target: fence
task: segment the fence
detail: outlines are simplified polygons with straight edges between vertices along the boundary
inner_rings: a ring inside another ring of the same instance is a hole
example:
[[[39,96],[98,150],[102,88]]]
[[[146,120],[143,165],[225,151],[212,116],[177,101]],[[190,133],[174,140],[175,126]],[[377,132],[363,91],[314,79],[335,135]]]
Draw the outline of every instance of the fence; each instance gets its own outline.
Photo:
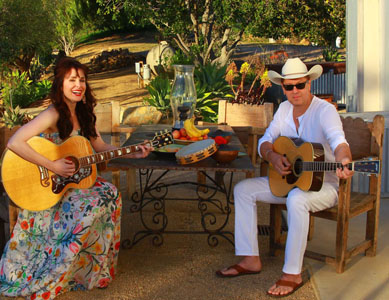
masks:
[[[316,80],[312,81],[311,90],[312,94],[332,94],[334,98],[332,99],[339,104],[346,104],[346,73],[334,74],[334,70],[332,69],[327,72],[323,74]]]

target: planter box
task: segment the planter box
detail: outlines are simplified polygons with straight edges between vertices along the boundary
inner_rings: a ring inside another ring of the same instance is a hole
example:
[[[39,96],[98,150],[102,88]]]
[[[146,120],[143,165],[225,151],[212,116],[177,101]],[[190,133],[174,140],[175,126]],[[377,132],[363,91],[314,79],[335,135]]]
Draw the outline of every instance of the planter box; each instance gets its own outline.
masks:
[[[220,100],[219,104],[218,123],[223,123],[227,124],[231,126],[249,126],[263,128],[267,128],[273,118],[273,103],[266,103],[266,102],[262,105],[236,104],[229,103],[227,100]]]
[[[10,129],[6,127],[0,127],[0,155],[2,154],[5,149],[9,139],[21,126],[16,126],[11,129]]]

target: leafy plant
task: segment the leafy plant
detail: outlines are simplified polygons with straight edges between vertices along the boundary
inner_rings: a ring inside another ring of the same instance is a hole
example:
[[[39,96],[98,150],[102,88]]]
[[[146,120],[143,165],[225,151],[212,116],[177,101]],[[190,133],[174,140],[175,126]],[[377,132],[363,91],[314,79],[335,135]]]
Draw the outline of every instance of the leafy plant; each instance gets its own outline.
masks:
[[[21,111],[19,106],[15,107],[17,108],[6,107],[3,114],[3,119],[5,124],[7,128],[12,128],[18,125],[22,125],[26,122],[26,118],[27,118],[26,114]]]
[[[195,82],[197,97],[196,108],[195,113],[197,117],[201,117],[203,121],[210,122],[216,122],[218,114],[218,103],[217,98],[233,98],[229,84],[226,82],[225,78],[226,66],[219,67],[219,65],[210,63],[203,66],[201,65],[197,66],[194,72]],[[147,87],[146,87],[150,95],[144,99],[148,104],[155,107],[167,117],[171,116],[172,114],[170,102],[171,82],[166,76],[161,75],[154,78]]]
[[[326,47],[322,52],[324,60],[327,61],[332,62],[339,61],[343,61],[344,59],[341,53],[339,53],[337,49],[332,47]]]
[[[149,93],[149,97],[145,97],[144,100],[146,102],[150,105],[161,111],[163,115],[167,118],[171,116],[172,112],[170,103],[170,99],[171,85],[170,80],[165,76],[156,76],[150,83],[147,87],[146,87]]]
[[[225,80],[226,66],[221,67],[217,64],[209,63],[205,65],[199,65],[194,71],[197,96],[196,108],[195,112],[197,115],[202,117],[203,121],[210,122],[217,122],[218,114],[218,102],[214,99],[219,98],[226,98],[233,97],[230,87]]]
[[[167,67],[171,67],[173,65],[193,65],[194,63],[194,58],[190,56],[189,56],[179,49],[175,51],[173,56],[167,58],[167,59],[164,63]]]
[[[26,107],[32,102],[31,97],[32,92],[31,90],[32,82],[29,78],[27,72],[18,73],[20,71],[13,71],[8,73],[4,76],[4,82],[2,83],[2,87],[1,91],[3,100],[5,106],[12,106],[13,109],[18,106],[22,107]]]
[[[3,100],[5,106],[10,106],[11,104],[13,109],[20,105],[21,108],[28,107],[32,103],[38,100],[42,99],[47,96],[50,91],[52,83],[48,80],[45,80],[35,83],[30,79],[27,72],[18,73],[20,71],[14,71],[6,74],[5,73],[4,80],[2,83],[1,90],[1,96]],[[13,98],[11,102],[11,100],[11,93]]]
[[[11,128],[16,127],[14,126],[22,125],[27,122],[30,118],[28,115],[21,111],[20,107],[16,105],[16,108],[13,108],[13,103],[12,98],[13,100],[13,91],[11,88],[9,96],[9,101],[10,101],[9,105],[4,105],[3,120],[6,126],[6,127]]]
[[[35,84],[34,89],[33,97],[34,101],[37,100],[45,98],[50,92],[52,86],[52,82],[46,79],[41,81],[40,81]]]

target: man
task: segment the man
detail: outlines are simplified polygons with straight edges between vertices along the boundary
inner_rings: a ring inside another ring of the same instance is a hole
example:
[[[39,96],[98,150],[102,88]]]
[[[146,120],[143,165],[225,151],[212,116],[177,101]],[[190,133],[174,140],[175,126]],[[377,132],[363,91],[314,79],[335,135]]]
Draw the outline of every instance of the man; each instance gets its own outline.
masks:
[[[336,173],[325,173],[323,186],[319,192],[306,192],[296,188],[292,189],[286,198],[274,196],[270,191],[268,177],[262,177],[247,179],[237,184],[234,190],[235,208],[235,239],[236,255],[244,257],[238,264],[216,272],[219,277],[232,277],[250,274],[258,274],[263,267],[259,256],[257,234],[257,222],[256,201],[267,203],[283,203],[287,205],[288,218],[288,233],[286,245],[283,272],[280,279],[266,292],[272,296],[281,297],[288,296],[303,285],[301,273],[303,258],[306,247],[309,224],[309,211],[313,212],[326,209],[335,205],[337,201],[338,178],[348,178],[354,174],[345,167],[341,169],[337,169]],[[292,138],[300,138],[305,141],[310,142],[321,143],[324,148],[326,161],[339,161],[344,166],[351,161],[351,152],[345,137],[339,115],[333,105],[312,95],[310,91],[311,81],[318,78],[322,73],[321,65],[316,65],[308,71],[306,66],[299,58],[287,59],[282,69],[282,75],[270,70],[268,76],[272,82],[281,86],[288,100],[282,103],[274,116],[273,120],[258,144],[258,151],[263,158],[271,163],[276,171],[283,176],[289,174],[291,165],[287,158],[273,151],[273,143],[280,136],[286,136]]]

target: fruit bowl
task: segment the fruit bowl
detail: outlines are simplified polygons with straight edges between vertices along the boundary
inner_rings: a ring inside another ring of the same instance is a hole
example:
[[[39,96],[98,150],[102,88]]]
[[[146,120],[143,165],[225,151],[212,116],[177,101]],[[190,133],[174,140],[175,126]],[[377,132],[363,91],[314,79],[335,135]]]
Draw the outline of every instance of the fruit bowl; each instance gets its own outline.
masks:
[[[218,149],[212,156],[213,159],[220,163],[227,163],[231,162],[236,159],[239,153],[239,149],[235,147],[230,147],[226,145],[220,145]]]

